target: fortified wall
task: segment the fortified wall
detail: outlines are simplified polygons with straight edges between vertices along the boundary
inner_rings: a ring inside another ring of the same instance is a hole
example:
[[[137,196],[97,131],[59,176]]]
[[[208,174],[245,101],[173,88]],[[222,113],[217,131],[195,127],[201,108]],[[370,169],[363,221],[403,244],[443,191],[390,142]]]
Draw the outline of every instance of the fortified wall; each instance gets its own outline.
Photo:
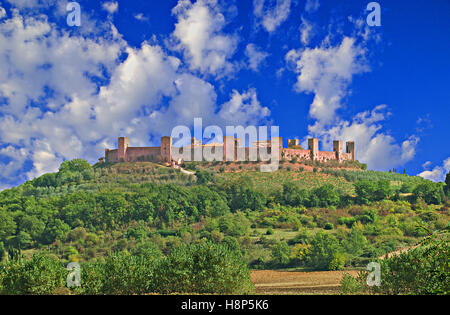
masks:
[[[223,161],[234,161],[257,160],[252,154],[259,156],[260,151],[266,154],[271,154],[271,144],[270,140],[262,142],[254,142],[251,148],[247,147],[243,147],[239,138],[225,136],[223,143],[202,144],[202,140],[191,139],[191,145],[181,148],[172,147],[172,138],[166,136],[161,138],[161,147],[129,147],[129,137],[120,137],[118,140],[118,148],[113,150],[105,149],[105,158],[106,162],[131,162],[146,161],[170,163],[183,163],[181,159],[175,160],[175,150],[180,153],[186,150],[190,150],[191,154],[191,161],[203,159],[203,149],[217,156],[223,157]],[[339,140],[333,141],[333,151],[319,151],[319,141],[315,138],[308,139],[308,149],[303,149],[299,144],[299,139],[288,139],[288,148],[283,148],[283,142],[281,137],[278,137],[279,145],[280,159],[284,157],[287,161],[294,158],[324,162],[333,160],[338,161],[351,161],[355,160],[355,142],[346,142],[346,153],[343,149],[343,142]]]

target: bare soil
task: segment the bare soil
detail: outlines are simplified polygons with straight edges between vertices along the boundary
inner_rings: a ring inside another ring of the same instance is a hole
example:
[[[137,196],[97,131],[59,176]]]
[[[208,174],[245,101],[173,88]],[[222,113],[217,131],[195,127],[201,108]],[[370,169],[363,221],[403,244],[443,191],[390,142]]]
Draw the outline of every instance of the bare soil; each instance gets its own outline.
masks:
[[[359,272],[354,270],[348,271],[322,271],[314,272],[292,271],[262,270],[253,270],[251,273],[251,278],[256,288],[256,294],[339,294],[339,288],[341,279],[346,272],[355,277]]]

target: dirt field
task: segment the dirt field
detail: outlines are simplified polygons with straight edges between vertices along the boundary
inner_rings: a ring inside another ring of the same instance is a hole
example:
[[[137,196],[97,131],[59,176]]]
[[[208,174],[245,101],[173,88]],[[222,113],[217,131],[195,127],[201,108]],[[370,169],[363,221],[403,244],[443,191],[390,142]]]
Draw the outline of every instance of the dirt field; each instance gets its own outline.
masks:
[[[355,277],[359,271],[334,271],[312,272],[281,271],[267,270],[255,270],[251,272],[251,278],[256,287],[256,293],[259,294],[339,294],[339,284],[341,279],[345,272],[347,272]]]

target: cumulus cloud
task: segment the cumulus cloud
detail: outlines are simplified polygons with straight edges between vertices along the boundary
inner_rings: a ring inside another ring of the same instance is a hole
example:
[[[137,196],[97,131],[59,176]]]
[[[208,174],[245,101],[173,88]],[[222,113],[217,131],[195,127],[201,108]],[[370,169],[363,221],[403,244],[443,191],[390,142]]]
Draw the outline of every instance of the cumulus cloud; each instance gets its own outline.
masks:
[[[313,122],[308,126],[309,136],[320,138],[325,150],[332,148],[332,140],[355,141],[356,147],[356,158],[363,163],[367,163],[369,168],[377,170],[386,170],[393,167],[402,165],[415,157],[417,143],[421,140],[418,136],[412,135],[399,142],[383,129],[383,122],[391,115],[386,105],[380,105],[371,110],[355,114],[352,119],[342,119],[337,111],[344,107],[346,98],[350,93],[350,87],[354,76],[370,71],[369,63],[366,57],[366,43],[371,37],[363,29],[363,25],[357,25],[353,36],[344,36],[339,40],[332,40],[330,35],[325,38],[319,46],[290,50],[285,57],[288,67],[296,73],[297,79],[294,89],[300,93],[313,94],[314,98],[310,106],[309,115]],[[303,44],[307,43],[309,34],[304,33]]]
[[[325,150],[332,147],[332,141],[338,139],[345,141],[355,141],[356,147],[356,159],[367,164],[371,169],[380,170],[386,170],[393,167],[401,165],[413,159],[415,155],[415,149],[418,142],[419,138],[415,136],[410,137],[399,144],[392,136],[384,132],[382,124],[389,116],[386,105],[379,105],[372,110],[359,113],[350,120],[340,120],[333,126],[317,131],[311,134],[320,138]]]
[[[103,3],[102,8],[108,12],[108,13],[112,15],[113,14],[116,12],[117,12],[118,8],[119,7],[118,2],[110,1],[112,2],[107,2]]]
[[[0,7],[0,19],[1,19],[5,17],[6,17],[7,14],[6,13],[5,9],[2,7]]]
[[[303,17],[301,19],[302,22],[300,28],[301,37],[300,35],[301,41],[304,45],[308,45],[313,34],[313,24],[307,20]]]
[[[204,74],[210,74],[216,76],[222,76],[227,75],[235,71],[236,67],[230,60],[236,49],[239,38],[235,35],[226,34],[222,31],[226,24],[225,17],[221,12],[216,0],[199,0],[193,4],[188,0],[180,0],[172,12],[176,17],[178,21],[175,26],[175,29],[172,35],[174,42],[172,49],[183,52],[185,60],[189,65],[191,70],[197,70]]]
[[[314,99],[309,112],[311,117],[317,121],[316,130],[332,122],[335,117],[336,110],[342,106],[342,100],[347,93],[347,89],[354,75],[368,71],[369,69],[364,57],[365,55],[365,49],[355,43],[355,38],[344,37],[340,44],[336,46],[327,46],[325,42],[321,47],[292,50],[287,53],[286,57],[286,61],[292,65],[294,70],[297,74],[297,82],[294,89],[298,92],[313,93]]]
[[[257,46],[256,45],[251,43],[246,46],[245,55],[247,56],[248,60],[248,67],[254,71],[257,72],[259,69],[260,64],[269,56],[269,54],[263,51]]]
[[[148,19],[149,18],[143,15],[145,14],[141,13],[137,13],[139,14],[134,15],[134,18],[139,21],[147,21]]]
[[[257,23],[262,25],[266,31],[270,33],[273,32],[289,17],[291,4],[291,0],[254,0],[253,4],[254,6],[254,14],[257,20]]]
[[[310,13],[314,12],[318,10],[320,6],[319,0],[307,0],[305,4],[305,11],[309,13]]]
[[[443,165],[434,167],[432,170],[426,170],[416,175],[435,182],[440,182],[445,181],[446,174],[450,171],[450,157],[449,157],[443,161]],[[424,163],[427,165],[423,167],[425,168],[429,166],[430,166],[431,162],[429,163]]]
[[[56,0],[5,0],[8,2],[12,5],[20,9],[27,9],[38,8],[47,7],[51,5],[53,5],[58,1]]]
[[[257,94],[255,89],[250,89],[250,90],[242,94],[235,90],[233,91],[230,101],[224,104],[219,112],[219,116],[222,120],[231,125],[234,125],[238,123],[242,125],[255,125],[263,118],[267,118],[270,114],[270,110],[266,107],[262,107],[260,103],[257,98]]]
[[[224,125],[231,120],[238,124],[255,123],[267,116],[270,111],[259,103],[255,90],[235,91],[230,95],[230,100],[218,105],[215,87],[203,79],[185,71],[179,58],[169,55],[159,44],[144,42],[139,48],[133,48],[123,41],[113,25],[102,35],[91,34],[87,37],[82,34],[70,36],[48,21],[45,15],[33,16],[28,14],[24,16],[15,11],[13,17],[0,23],[0,98],[2,105],[0,109],[0,184],[2,188],[48,172],[56,171],[63,160],[81,157],[93,162],[103,155],[105,147],[113,147],[119,135],[130,136],[133,145],[159,144],[159,136],[169,134],[175,124],[191,125],[195,117],[202,117],[206,123]]]
[[[450,170],[450,157],[446,159],[443,164],[444,169],[449,172]]]

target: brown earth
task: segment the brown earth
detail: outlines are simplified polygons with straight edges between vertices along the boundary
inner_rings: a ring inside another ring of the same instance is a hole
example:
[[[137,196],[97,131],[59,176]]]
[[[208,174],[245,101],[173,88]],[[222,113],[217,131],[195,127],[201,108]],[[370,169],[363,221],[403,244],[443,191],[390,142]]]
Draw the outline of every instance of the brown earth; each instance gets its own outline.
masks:
[[[311,272],[289,271],[261,270],[253,270],[251,273],[251,278],[256,288],[256,294],[335,294],[339,294],[339,288],[341,279],[346,272],[355,277],[359,272],[354,270],[348,271],[327,271]]]

